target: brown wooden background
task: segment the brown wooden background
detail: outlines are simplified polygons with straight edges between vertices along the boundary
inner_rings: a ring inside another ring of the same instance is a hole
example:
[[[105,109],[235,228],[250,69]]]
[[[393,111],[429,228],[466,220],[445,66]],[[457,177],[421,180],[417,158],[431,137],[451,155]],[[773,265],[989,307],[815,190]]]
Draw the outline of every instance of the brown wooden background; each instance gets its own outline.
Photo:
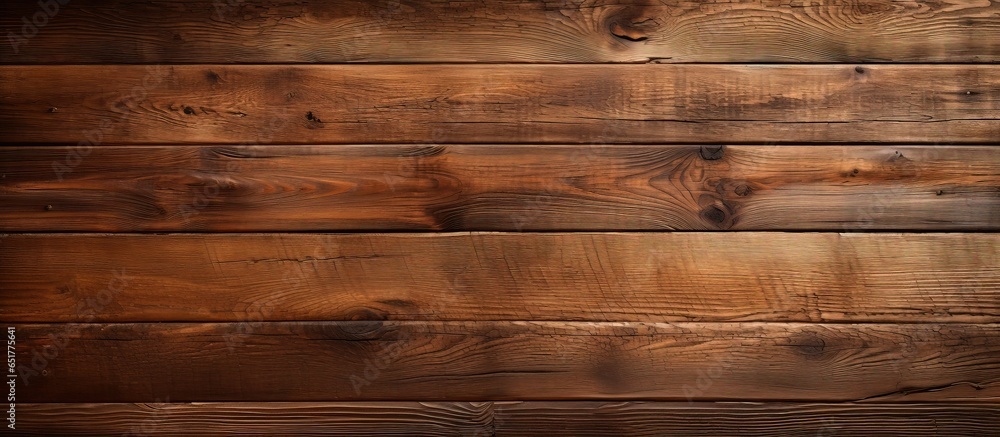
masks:
[[[67,0],[19,1],[0,4],[0,176],[0,321],[17,329],[17,432],[30,435],[360,434],[435,435],[988,435],[1000,427],[1000,148],[1000,3],[986,0],[487,1]]]

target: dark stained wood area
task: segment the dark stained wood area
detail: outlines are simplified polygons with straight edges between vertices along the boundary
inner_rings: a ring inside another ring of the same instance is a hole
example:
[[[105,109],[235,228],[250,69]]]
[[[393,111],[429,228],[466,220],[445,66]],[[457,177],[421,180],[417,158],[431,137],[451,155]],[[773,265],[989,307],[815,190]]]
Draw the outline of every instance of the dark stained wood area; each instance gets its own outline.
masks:
[[[396,402],[250,403],[50,404],[25,404],[26,414],[20,429],[27,435],[43,435],[52,429],[63,434],[99,436],[156,430],[157,435],[193,436],[262,434],[355,435],[366,432],[384,435],[471,436],[511,436],[542,433],[555,436],[587,436],[628,435],[633,436],[700,435],[705,432],[704,423],[710,423],[717,434],[751,436],[772,436],[776,434],[875,436],[895,436],[899,433],[917,436],[960,435],[987,435],[994,431],[992,424],[1000,419],[1000,406],[987,404],[949,403],[823,404],[809,403],[607,402],[584,401],[542,402]]]
[[[736,321],[952,323],[957,322],[1000,323],[1000,234],[672,233],[566,233],[560,234],[448,233],[444,234],[98,235],[35,234],[7,236],[0,259],[0,285],[5,298],[0,317],[11,322],[141,322],[178,321],[247,322],[305,320],[504,320],[559,320],[613,322]]]
[[[3,434],[66,436],[333,435],[350,436],[992,436],[1000,431],[1000,0],[5,0],[0,2],[0,319],[7,345]]]
[[[540,65],[369,65],[247,66],[222,65],[158,66],[0,66],[0,120],[7,142],[108,144],[117,143],[315,144],[320,143],[678,143],[807,142],[980,143],[1000,140],[1000,65]]]
[[[850,0],[801,1],[755,0],[719,1],[674,0],[658,1],[529,1],[361,0],[302,2],[267,0],[240,0],[151,2],[138,0],[72,0],[33,38],[22,44],[0,46],[0,63],[111,63],[326,63],[349,62],[639,62],[1000,62],[999,7],[995,2],[971,0],[915,1]],[[22,16],[37,12],[36,1],[9,1],[0,6],[0,28],[19,30]]]
[[[389,145],[340,146],[171,146],[147,147],[125,146],[25,146],[0,149],[0,196],[0,231],[209,231],[220,232],[360,230],[821,230],[1000,230],[1000,154],[991,146],[700,146]]]
[[[49,362],[43,375],[31,375],[23,401],[98,402],[151,402],[169,397],[172,402],[202,401],[479,400],[657,399],[662,400],[761,401],[979,401],[994,404],[1000,395],[1000,325],[731,323],[437,322],[350,321],[336,322],[76,324],[72,325],[16,324],[25,350],[42,349],[56,337],[58,356]]]

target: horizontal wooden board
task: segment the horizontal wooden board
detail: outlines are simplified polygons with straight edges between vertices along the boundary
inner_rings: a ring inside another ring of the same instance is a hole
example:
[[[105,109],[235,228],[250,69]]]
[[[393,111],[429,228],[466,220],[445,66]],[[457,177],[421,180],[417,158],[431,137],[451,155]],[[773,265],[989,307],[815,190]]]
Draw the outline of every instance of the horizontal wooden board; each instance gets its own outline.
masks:
[[[114,143],[293,144],[348,143],[706,143],[815,142],[980,143],[1000,140],[1000,66],[799,65],[373,65],[255,66],[192,65],[188,66],[1,66],[0,76],[0,126],[5,127],[0,141],[11,143],[110,144]]]
[[[0,148],[0,231],[91,231],[114,232],[177,231],[245,232],[266,231],[423,230],[473,231],[584,230],[1000,230],[1000,146],[614,146],[460,145],[446,146],[107,146],[94,148],[30,146]]]
[[[101,322],[318,320],[480,320],[679,321],[923,322],[996,323],[1000,318],[1000,234],[614,233],[525,234],[461,233],[455,234],[85,235],[59,234],[8,235],[0,245],[0,319],[13,322]]]
[[[747,401],[978,401],[996,403],[1000,398],[1000,325],[712,323],[455,322],[354,322],[289,322],[204,324],[182,323],[115,324],[15,324],[19,362],[35,371],[17,392],[22,402],[155,402],[169,397],[173,402],[212,401],[438,400],[442,401],[611,399]]]
[[[1000,407],[992,405],[905,404],[783,404],[737,403],[691,403],[685,404],[642,402],[605,403],[589,402],[522,402],[518,403],[497,403],[494,407],[498,434],[511,435],[543,434],[547,436],[604,436],[609,435],[632,436],[697,435],[763,436],[792,435],[821,437],[854,435],[859,436],[939,435],[978,436],[994,432],[1000,422]]]
[[[1000,5],[990,1],[954,0],[934,2],[862,0],[778,1],[704,1],[670,0],[658,2],[596,0],[454,2],[442,0],[401,0],[317,2],[283,2],[275,0],[190,0],[163,2],[128,0],[74,0],[56,9],[39,7],[36,1],[5,1],[0,8],[0,27],[13,33],[0,48],[0,63],[297,63],[366,62],[914,62],[999,62]],[[42,26],[24,25],[23,17]]]
[[[469,437],[534,435],[569,436],[739,435],[744,436],[802,435],[817,436],[849,435],[864,436],[979,436],[991,434],[1000,426],[1000,406],[987,404],[933,403],[895,404],[693,403],[675,402],[598,402],[594,401],[508,402],[335,402],[313,403],[169,403],[165,401],[151,404],[18,404],[17,430],[25,435],[101,436],[112,435],[174,435],[179,436],[244,435],[391,435],[462,436]]]

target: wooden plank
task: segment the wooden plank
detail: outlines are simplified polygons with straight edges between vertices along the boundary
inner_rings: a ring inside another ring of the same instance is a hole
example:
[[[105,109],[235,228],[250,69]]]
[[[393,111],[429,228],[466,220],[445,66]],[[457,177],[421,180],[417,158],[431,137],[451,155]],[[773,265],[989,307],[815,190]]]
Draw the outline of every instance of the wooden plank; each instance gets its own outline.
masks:
[[[281,143],[302,144],[345,143],[670,143],[811,142],[982,143],[1000,140],[1000,66],[798,65],[376,65],[252,66],[194,65],[180,66],[0,66],[0,125],[6,129],[1,140],[8,143],[158,144],[189,143],[212,144]]]
[[[380,230],[518,231],[529,230],[1000,230],[1000,148],[993,146],[734,146],[719,148],[692,146],[604,146],[478,145],[426,146],[387,145],[383,146],[150,146],[146,147],[108,146],[91,148],[28,146],[0,148],[0,231],[67,231],[137,232],[160,231],[200,231],[223,232]]]
[[[17,430],[24,435],[103,436],[115,435],[130,436],[170,435],[187,436],[241,435],[336,435],[349,436],[372,435],[493,437],[493,402],[377,402],[268,403],[168,403],[164,401],[151,404],[18,404]],[[989,411],[985,406],[970,405],[966,411]],[[941,405],[942,411],[962,410]]]
[[[350,62],[934,62],[999,62],[1000,5],[988,1],[894,2],[866,0],[774,1],[706,1],[668,0],[659,2],[595,0],[458,2],[441,0],[303,2],[291,3],[274,0],[188,0],[165,2],[130,0],[74,0],[48,13],[34,1],[5,1],[0,8],[0,28],[10,31],[0,50],[0,63],[315,63]],[[25,26],[22,16],[44,26]]]
[[[1000,317],[1000,234],[642,233],[610,234],[605,233],[531,234],[462,233],[458,234],[414,234],[120,235],[27,234],[6,236],[0,255],[0,319],[12,322],[102,322],[318,320],[541,320],[665,322],[678,321],[720,321],[996,323]]]
[[[521,435],[532,434],[552,436],[599,436],[728,435],[751,436],[797,435],[818,437],[841,436],[873,436],[926,435],[978,436],[995,432],[1000,421],[1000,409],[995,405],[916,404],[801,404],[717,403],[690,403],[684,404],[644,402],[601,403],[595,402],[525,402],[521,403],[497,403],[494,408],[498,435]]]
[[[990,434],[1000,427],[1000,405],[986,404],[938,403],[881,404],[617,402],[573,401],[569,402],[334,402],[312,403],[171,403],[135,404],[18,404],[17,430],[24,435],[100,436],[113,435],[166,435],[189,436],[234,435],[355,435],[504,436],[510,435],[603,436],[723,435],[758,436],[788,435],[927,436],[973,436]]]
[[[172,402],[231,401],[439,400],[443,401],[617,399],[641,400],[786,401],[976,401],[996,403],[1000,392],[1000,325],[711,323],[450,322],[330,322],[82,324],[15,324],[19,363],[35,373],[22,372],[28,380],[17,392],[22,402],[154,402],[168,397]]]

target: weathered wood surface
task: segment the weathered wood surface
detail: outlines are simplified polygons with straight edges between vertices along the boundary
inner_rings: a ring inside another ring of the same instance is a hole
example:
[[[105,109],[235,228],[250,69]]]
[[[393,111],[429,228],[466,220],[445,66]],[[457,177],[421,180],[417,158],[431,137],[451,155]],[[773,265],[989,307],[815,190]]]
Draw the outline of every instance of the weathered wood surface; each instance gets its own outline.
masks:
[[[664,322],[677,321],[905,322],[1000,322],[1000,234],[617,233],[514,234],[460,233],[456,234],[75,235],[71,234],[7,235],[0,248],[0,319],[13,322],[92,322],[350,320],[544,320]]]
[[[262,403],[169,403],[161,402],[138,404],[20,404],[18,412],[18,431],[26,435],[100,436],[113,435],[157,435],[194,436],[263,434],[268,435],[393,435],[462,436],[469,437],[534,435],[575,436],[739,435],[744,436],[802,435],[817,436],[849,435],[864,436],[979,436],[991,434],[1000,426],[1000,406],[988,404],[936,403],[882,404],[621,402],[572,401],[562,402],[384,402]]]
[[[526,402],[509,404],[498,403],[494,406],[498,431],[503,430],[505,435],[545,434],[551,436],[598,436],[611,435],[634,436],[693,435],[713,436],[722,435],[757,436],[796,435],[820,437],[853,435],[860,436],[897,436],[902,433],[927,436],[956,435],[978,436],[995,432],[1000,412],[996,405],[920,404],[767,404],[751,403],[678,404],[645,402],[609,403],[582,402]]]
[[[0,4],[0,28],[12,32],[0,47],[0,63],[108,63],[320,63],[343,62],[908,62],[1000,62],[999,5],[991,1],[949,0],[936,2],[863,0],[777,1],[704,1],[670,0],[659,2],[595,0],[457,2],[440,0],[289,2],[270,0],[190,0],[162,2],[131,0],[73,0],[49,14],[33,0],[9,1]],[[22,17],[44,24],[41,28],[25,27]]]
[[[21,402],[154,402],[169,397],[174,402],[215,401],[438,400],[442,401],[615,399],[745,401],[975,401],[996,403],[1000,392],[1000,324],[968,324],[630,323],[531,322],[402,322],[356,321],[340,322],[77,324],[36,324],[16,325],[21,357],[39,355],[42,360],[18,391]]]
[[[905,143],[992,143],[1000,140],[1000,66],[974,65],[482,65],[253,65],[189,65],[181,66],[0,66],[0,119],[5,143],[113,144],[184,143],[218,144],[441,143],[680,143],[725,144],[750,142]]]
[[[1000,230],[1000,148],[992,146],[630,146],[453,145],[449,146],[350,146],[106,146],[89,148],[28,146],[0,148],[0,231],[91,231],[114,232],[182,231],[219,232],[381,230],[515,231],[532,230]]]
[[[1000,2],[973,0],[663,1],[609,0],[497,1],[394,0],[314,2],[265,0],[25,0],[0,3],[0,321],[16,327],[18,432],[25,435],[469,435],[989,435],[1000,425],[1000,147],[1000,64]],[[617,232],[613,231],[822,231],[816,232]]]

